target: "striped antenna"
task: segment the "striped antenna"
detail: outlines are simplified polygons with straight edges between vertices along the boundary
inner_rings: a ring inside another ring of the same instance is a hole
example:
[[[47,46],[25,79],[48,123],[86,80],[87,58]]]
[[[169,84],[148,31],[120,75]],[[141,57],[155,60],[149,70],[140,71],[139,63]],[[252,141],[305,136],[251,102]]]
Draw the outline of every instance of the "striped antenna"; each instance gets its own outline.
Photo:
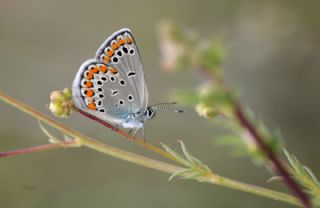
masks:
[[[156,110],[165,110],[174,112],[178,113],[182,113],[185,112],[185,111],[181,109],[177,109],[169,107],[167,106],[170,105],[174,105],[178,104],[175,102],[171,102],[173,103],[158,103],[150,106],[151,109]]]

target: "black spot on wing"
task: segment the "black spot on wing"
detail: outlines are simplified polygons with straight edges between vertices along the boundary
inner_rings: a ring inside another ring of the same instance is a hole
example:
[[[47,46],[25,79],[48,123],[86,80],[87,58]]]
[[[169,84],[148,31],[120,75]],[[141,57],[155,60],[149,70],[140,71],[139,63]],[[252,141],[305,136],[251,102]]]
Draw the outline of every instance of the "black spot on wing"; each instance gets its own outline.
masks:
[[[112,90],[111,95],[112,96],[114,96],[120,91],[116,90]]]
[[[129,78],[136,75],[136,73],[131,71],[131,73],[130,71],[127,75]]]

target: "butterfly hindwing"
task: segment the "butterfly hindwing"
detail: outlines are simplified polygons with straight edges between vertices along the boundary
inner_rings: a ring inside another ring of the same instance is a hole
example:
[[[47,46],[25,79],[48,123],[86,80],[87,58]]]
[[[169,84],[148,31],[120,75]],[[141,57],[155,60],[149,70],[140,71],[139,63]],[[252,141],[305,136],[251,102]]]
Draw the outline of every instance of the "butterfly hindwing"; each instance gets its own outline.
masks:
[[[119,83],[120,87],[120,73],[117,69],[106,64],[100,61],[94,59],[90,59],[83,63],[80,68],[73,83],[72,90],[73,97],[74,103],[77,107],[103,120],[110,121],[117,124],[121,124],[124,120],[127,115],[128,115],[128,111],[124,104],[121,97],[119,97],[120,93],[119,92],[120,90],[116,83]]]

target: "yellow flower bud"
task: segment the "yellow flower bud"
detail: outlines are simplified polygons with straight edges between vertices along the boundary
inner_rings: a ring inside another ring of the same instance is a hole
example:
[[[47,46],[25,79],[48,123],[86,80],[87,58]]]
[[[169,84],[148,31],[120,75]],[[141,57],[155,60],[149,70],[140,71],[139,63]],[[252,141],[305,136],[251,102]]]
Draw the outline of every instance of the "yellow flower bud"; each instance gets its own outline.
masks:
[[[67,117],[71,114],[73,107],[72,94],[70,89],[68,88],[66,88],[61,91],[53,91],[50,95],[50,99],[51,101],[49,107],[50,110],[55,116],[60,117],[66,118]]]
[[[204,104],[200,104],[202,103],[198,104],[197,104],[195,108],[196,108],[196,112],[200,115],[199,116],[210,119],[215,117],[217,114],[216,110],[212,107],[211,106],[207,106]]]

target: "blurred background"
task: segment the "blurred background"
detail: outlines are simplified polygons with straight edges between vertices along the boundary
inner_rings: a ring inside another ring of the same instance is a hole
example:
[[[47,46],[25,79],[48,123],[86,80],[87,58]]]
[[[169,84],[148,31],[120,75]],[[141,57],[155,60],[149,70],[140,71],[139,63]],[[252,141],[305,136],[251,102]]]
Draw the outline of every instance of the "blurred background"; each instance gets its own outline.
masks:
[[[0,89],[49,115],[48,105],[50,92],[71,85],[78,68],[83,61],[93,57],[100,44],[113,32],[124,27],[131,28],[137,41],[144,64],[150,97],[150,103],[169,101],[172,91],[194,89],[203,79],[191,71],[170,74],[161,70],[159,46],[156,28],[163,19],[169,19],[187,28],[191,28],[204,37],[212,36],[222,38],[225,42],[228,53],[224,68],[229,83],[242,92],[241,101],[250,107],[271,128],[279,127],[285,139],[286,147],[317,174],[320,170],[318,152],[320,144],[320,83],[320,1],[276,1],[196,0],[174,1],[169,0],[153,1],[110,1],[96,0],[90,1],[0,0]],[[186,207],[290,207],[288,205],[244,193],[193,181],[175,180],[168,182],[168,175],[116,159],[85,148],[55,150],[1,159],[0,172],[0,205],[9,208],[32,207],[75,207],[79,208],[98,207]],[[187,113],[180,115],[164,112],[159,113],[158,117],[146,124],[146,132],[149,142],[158,145],[160,141],[178,149],[177,139],[182,139],[193,154],[211,167],[214,172],[224,176],[286,192],[281,183],[266,183],[271,175],[264,167],[256,167],[249,159],[232,157],[228,148],[217,146],[214,140],[219,131],[207,121],[196,114],[193,108],[187,108]],[[47,138],[40,129],[36,120],[0,101],[0,151],[22,148],[47,143]],[[130,151],[156,158],[157,156],[117,135],[82,116],[75,113],[67,120],[60,119],[63,123],[99,140]]]

